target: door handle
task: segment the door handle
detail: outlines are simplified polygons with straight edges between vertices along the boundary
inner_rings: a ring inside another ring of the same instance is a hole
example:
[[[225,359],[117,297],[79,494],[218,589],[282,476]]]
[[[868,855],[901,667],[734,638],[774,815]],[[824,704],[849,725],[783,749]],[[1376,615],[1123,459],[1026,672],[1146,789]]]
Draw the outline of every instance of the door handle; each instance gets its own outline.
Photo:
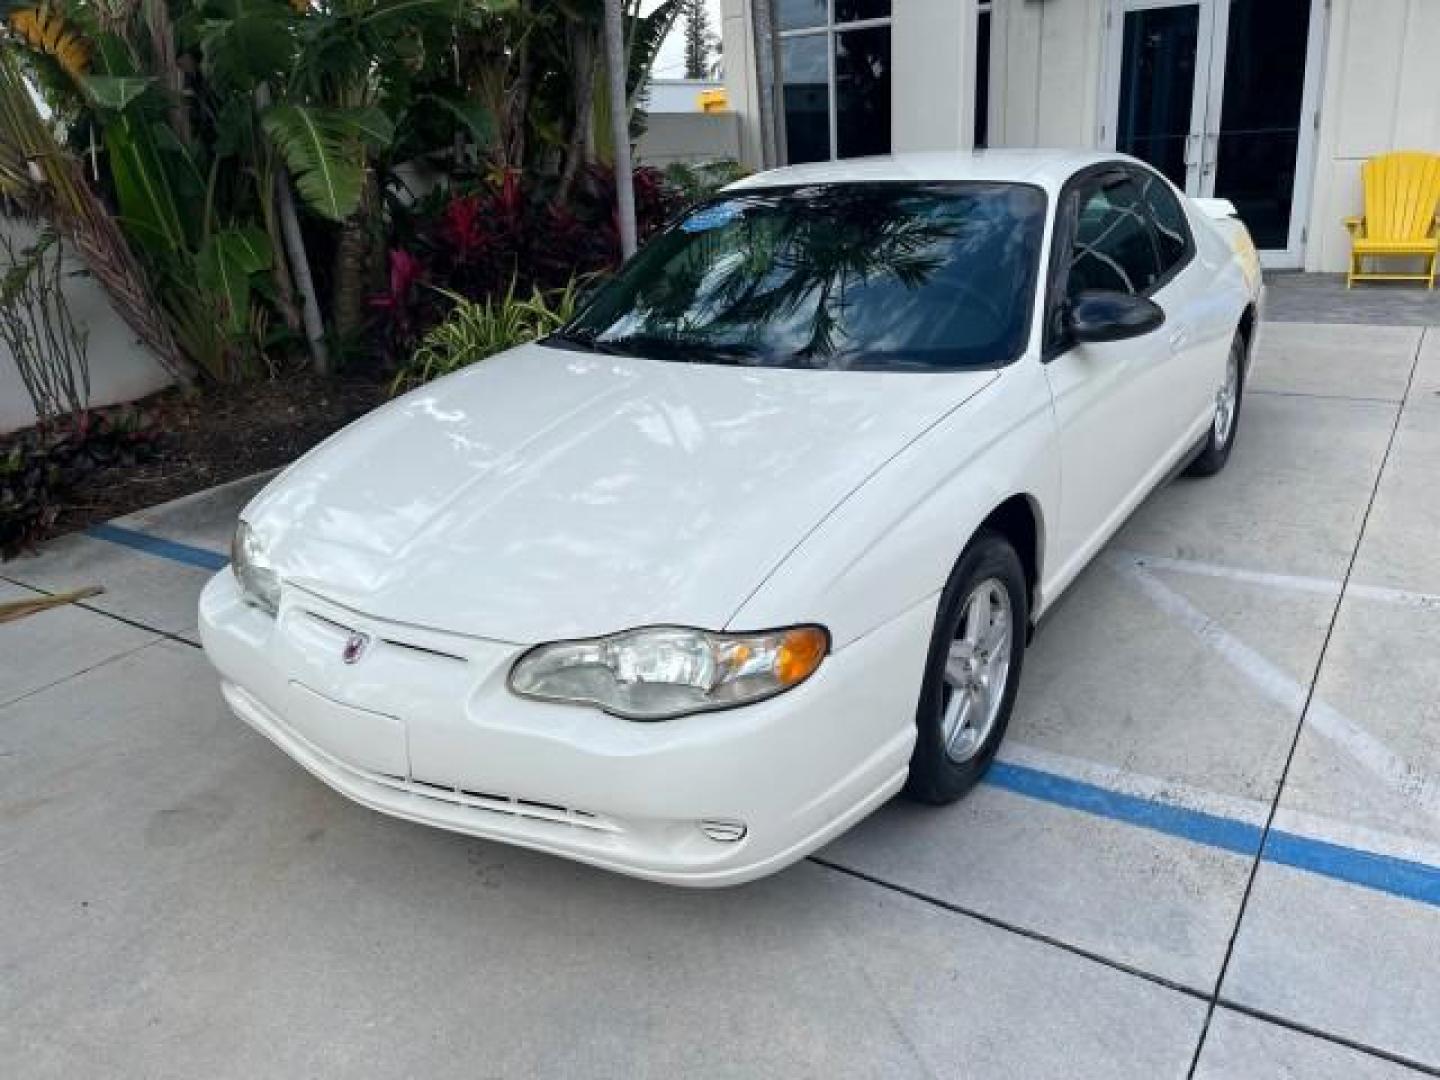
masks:
[[[1183,326],[1174,330],[1170,335],[1168,340],[1171,353],[1178,353],[1184,348],[1188,340],[1188,331]]]

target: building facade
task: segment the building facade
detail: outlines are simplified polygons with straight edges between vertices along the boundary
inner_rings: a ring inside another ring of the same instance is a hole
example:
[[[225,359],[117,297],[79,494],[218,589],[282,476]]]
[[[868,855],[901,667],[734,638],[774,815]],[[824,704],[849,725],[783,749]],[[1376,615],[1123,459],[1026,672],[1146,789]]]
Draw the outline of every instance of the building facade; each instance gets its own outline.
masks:
[[[1393,149],[1440,151],[1440,0],[724,0],[723,27],[728,97],[739,119],[741,158],[750,167],[909,150],[1039,146],[1111,148],[1148,160],[1189,193],[1229,198],[1247,221],[1269,267],[1343,271],[1349,247],[1342,219],[1361,210],[1360,166],[1367,157]]]

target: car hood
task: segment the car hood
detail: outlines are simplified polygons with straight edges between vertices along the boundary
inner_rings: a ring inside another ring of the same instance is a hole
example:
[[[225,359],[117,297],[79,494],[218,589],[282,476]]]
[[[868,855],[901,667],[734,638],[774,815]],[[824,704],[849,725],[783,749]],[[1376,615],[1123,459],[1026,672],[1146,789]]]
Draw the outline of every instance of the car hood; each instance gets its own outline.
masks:
[[[995,372],[889,373],[752,368],[621,358],[530,344],[401,397],[332,437],[277,478],[244,512],[285,580],[373,617],[516,643],[604,633],[640,625],[671,622],[720,628],[770,572],[826,514],[918,435],[994,379]]]

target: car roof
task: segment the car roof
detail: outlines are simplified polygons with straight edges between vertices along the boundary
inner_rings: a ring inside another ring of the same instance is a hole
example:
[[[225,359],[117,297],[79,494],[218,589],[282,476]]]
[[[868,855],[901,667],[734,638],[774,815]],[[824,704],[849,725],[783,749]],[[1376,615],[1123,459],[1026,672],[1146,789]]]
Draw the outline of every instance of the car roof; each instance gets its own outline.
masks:
[[[787,166],[755,174],[725,188],[730,191],[810,184],[881,181],[938,182],[955,181],[1013,182],[1034,184],[1054,193],[1077,171],[1100,163],[1132,160],[1118,153],[1068,149],[988,149],[972,151],[936,152],[916,152]]]

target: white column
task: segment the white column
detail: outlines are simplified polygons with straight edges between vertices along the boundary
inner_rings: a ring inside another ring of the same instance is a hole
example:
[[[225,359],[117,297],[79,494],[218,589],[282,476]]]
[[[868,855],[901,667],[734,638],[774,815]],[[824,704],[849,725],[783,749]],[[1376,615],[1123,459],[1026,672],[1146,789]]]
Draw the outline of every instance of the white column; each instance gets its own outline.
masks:
[[[753,44],[754,38],[751,16],[751,0],[722,0],[722,33],[724,78],[729,108],[737,115],[739,126],[740,161],[749,169],[759,169],[762,165],[761,134],[758,107],[759,93]]]
[[[896,0],[893,6],[892,43],[892,147],[895,152],[921,150],[951,150],[969,148],[973,143],[976,0]]]

